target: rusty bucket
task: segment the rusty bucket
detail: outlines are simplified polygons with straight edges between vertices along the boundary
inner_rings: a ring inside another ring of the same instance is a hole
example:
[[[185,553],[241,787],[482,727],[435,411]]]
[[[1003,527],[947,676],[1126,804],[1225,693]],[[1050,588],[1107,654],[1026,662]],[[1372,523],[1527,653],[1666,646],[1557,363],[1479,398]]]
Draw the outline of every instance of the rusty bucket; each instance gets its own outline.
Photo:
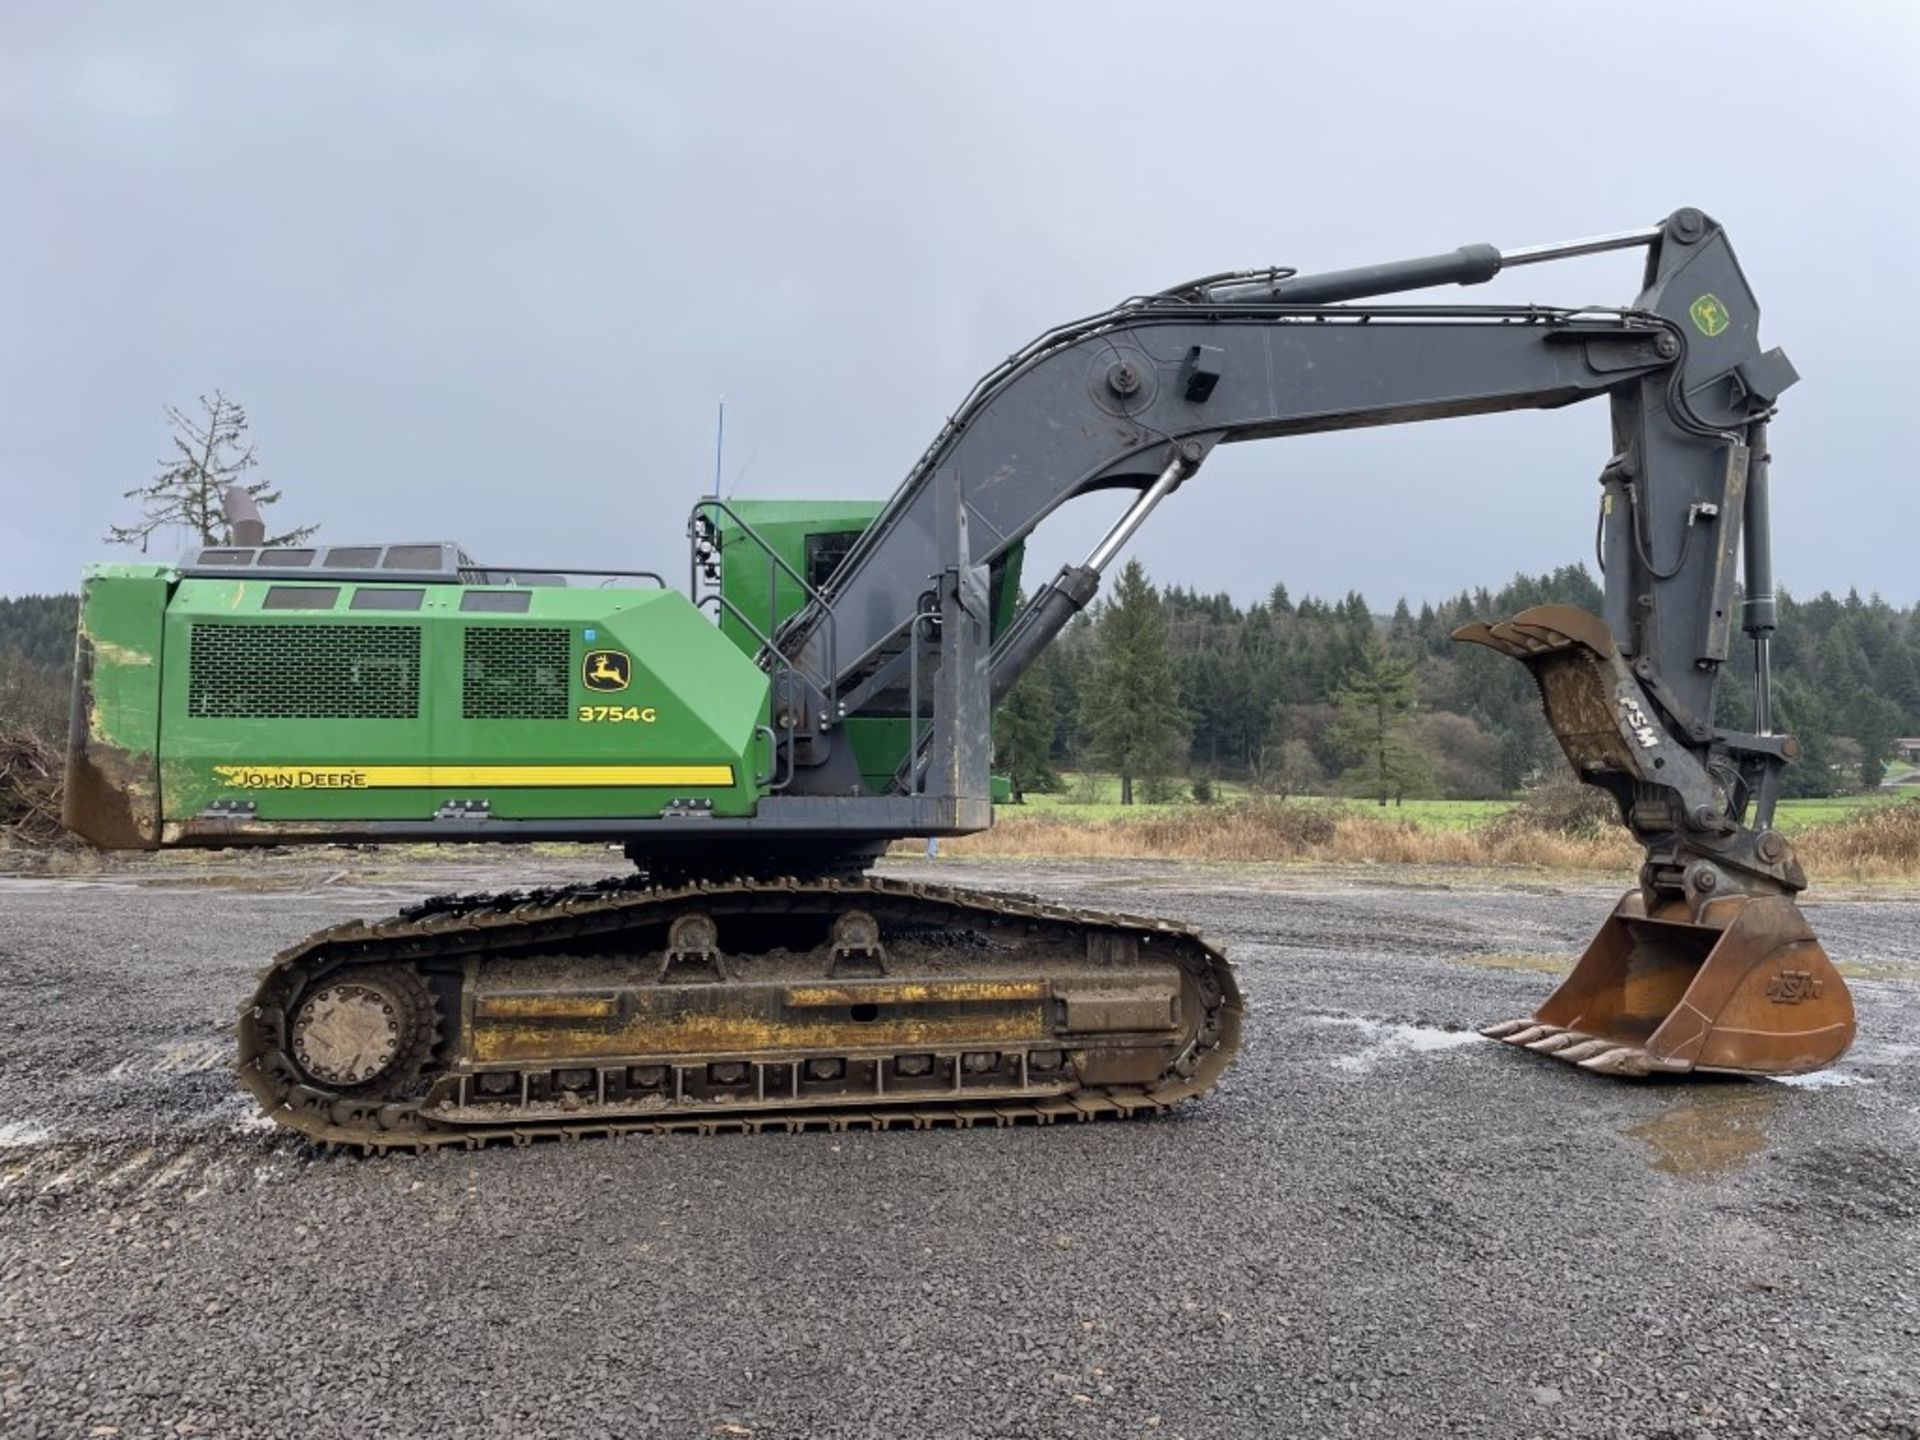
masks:
[[[1705,903],[1695,918],[1683,896],[1650,909],[1642,891],[1625,895],[1569,974],[1532,1017],[1489,1027],[1483,1034],[1604,1074],[1631,1076],[1699,1071],[1774,1076],[1808,1073],[1829,1066],[1849,1049],[1855,1029],[1851,995],[1795,903],[1783,896],[1732,896]]]

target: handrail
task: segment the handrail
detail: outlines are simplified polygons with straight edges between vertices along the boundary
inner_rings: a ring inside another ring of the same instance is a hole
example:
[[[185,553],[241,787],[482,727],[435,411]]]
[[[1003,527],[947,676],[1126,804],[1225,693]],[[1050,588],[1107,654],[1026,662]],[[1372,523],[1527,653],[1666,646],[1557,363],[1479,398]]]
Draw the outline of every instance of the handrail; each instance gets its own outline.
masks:
[[[658,572],[647,570],[625,570],[590,567],[511,566],[488,564],[462,568],[472,573],[484,574],[501,573],[518,576],[529,575],[595,576],[613,578],[638,578],[650,580],[656,585],[664,589],[667,583]]]
[[[934,717],[929,715],[925,733],[921,733],[919,712],[920,624],[924,621],[939,621],[940,611],[935,609],[917,612],[909,620],[908,654],[909,658],[909,733],[906,757],[903,764],[907,794],[914,795],[920,794],[924,776],[922,750],[924,742],[932,737]]]
[[[723,610],[747,629],[764,648],[772,649],[772,641],[742,610],[719,591],[714,591],[694,601],[695,609],[705,609],[710,603],[715,607],[717,619],[719,612]],[[782,668],[795,669],[776,649],[773,653],[779,658]]]
[[[837,650],[834,617],[822,594],[771,545],[760,533],[723,499],[707,495],[696,502],[689,513],[688,532],[690,541],[711,540],[717,553],[718,526],[708,519],[712,535],[700,538],[694,530],[704,511],[713,511],[727,518],[768,557],[770,564],[769,607],[770,628],[777,631],[777,577],[782,571],[800,588],[809,603],[819,603],[825,613],[827,642],[827,675],[807,675],[823,693],[829,728],[836,719],[835,688]],[[771,636],[752,623],[739,608],[720,597],[727,608],[789,671],[806,674],[777,645]],[[698,596],[700,563],[696,550],[689,548],[689,597]],[[695,604],[704,604],[704,598],[696,598]]]
[[[857,710],[875,695],[897,684],[897,674],[888,674],[898,662],[899,650],[893,650],[886,664],[868,669],[868,662],[888,650],[894,640],[930,614],[937,617],[937,610],[910,614],[872,644],[849,668],[849,672],[863,672],[864,678],[841,698],[844,705]],[[882,676],[887,677],[885,684],[880,683]]]
[[[755,773],[755,786],[763,786],[770,792],[778,792],[790,785],[796,772],[796,765],[791,745],[787,747],[787,772],[784,778],[780,778],[780,757],[781,749],[778,735],[773,726],[759,723],[755,728],[756,735],[765,735],[769,743],[769,759],[770,771],[766,776]]]

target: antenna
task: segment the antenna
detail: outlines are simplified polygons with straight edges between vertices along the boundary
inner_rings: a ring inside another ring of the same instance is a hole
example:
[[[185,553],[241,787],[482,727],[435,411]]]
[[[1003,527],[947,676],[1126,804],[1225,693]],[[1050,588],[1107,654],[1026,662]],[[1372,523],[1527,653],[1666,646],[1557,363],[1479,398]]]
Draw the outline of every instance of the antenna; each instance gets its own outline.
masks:
[[[714,499],[722,498],[722,465],[724,446],[724,428],[725,406],[724,396],[720,396],[718,404],[713,492]]]
[[[739,487],[744,477],[757,457],[757,447],[738,468],[727,492],[727,496],[729,500],[738,493]]]

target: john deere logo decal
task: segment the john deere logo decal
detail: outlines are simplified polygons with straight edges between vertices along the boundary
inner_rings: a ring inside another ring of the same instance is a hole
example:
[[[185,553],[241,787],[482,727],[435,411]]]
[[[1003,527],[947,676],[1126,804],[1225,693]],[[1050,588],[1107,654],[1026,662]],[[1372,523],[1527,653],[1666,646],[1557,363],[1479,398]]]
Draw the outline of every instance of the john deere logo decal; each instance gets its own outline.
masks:
[[[1716,337],[1727,329],[1730,323],[1730,318],[1723,304],[1713,294],[1708,293],[1695,300],[1689,310],[1690,317],[1699,331],[1709,338]]]
[[[631,658],[624,651],[599,649],[587,652],[584,658],[582,671],[583,683],[588,690],[605,693],[625,691],[631,683]]]

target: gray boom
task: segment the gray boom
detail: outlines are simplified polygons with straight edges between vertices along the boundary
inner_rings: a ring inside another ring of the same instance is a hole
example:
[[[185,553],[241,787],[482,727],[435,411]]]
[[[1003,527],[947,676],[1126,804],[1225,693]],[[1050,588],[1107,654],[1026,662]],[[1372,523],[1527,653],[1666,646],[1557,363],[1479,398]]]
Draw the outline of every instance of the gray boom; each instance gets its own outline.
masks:
[[[1097,589],[1100,574],[1150,512],[1222,443],[1608,399],[1614,443],[1600,475],[1604,626],[1579,642],[1604,675],[1606,701],[1583,750],[1555,723],[1584,778],[1611,789],[1657,869],[1706,853],[1738,871],[1793,888],[1798,869],[1767,827],[1792,740],[1768,733],[1765,649],[1773,627],[1764,430],[1777,396],[1798,377],[1781,351],[1759,348],[1757,304],[1721,227],[1698,210],[1680,209],[1658,226],[1562,245],[1503,252],[1489,246],[1309,277],[1283,269],[1212,276],[1049,330],[978,383],[818,595],[760,657],[774,679],[781,782],[754,819],[698,826],[699,839],[759,834],[849,841],[983,829],[989,822],[990,708]],[[1648,251],[1642,292],[1628,309],[1343,303],[1437,285],[1482,283],[1503,268],[1630,246]],[[1065,567],[988,646],[992,566],[1066,500],[1106,487],[1140,494],[1085,564]],[[862,794],[840,722],[861,715],[911,715],[919,742],[889,795]],[[1717,673],[1728,656],[1743,528],[1748,600],[1743,617],[1760,672],[1752,732],[1713,725]],[[1502,633],[1472,638],[1529,658],[1574,641]]]

